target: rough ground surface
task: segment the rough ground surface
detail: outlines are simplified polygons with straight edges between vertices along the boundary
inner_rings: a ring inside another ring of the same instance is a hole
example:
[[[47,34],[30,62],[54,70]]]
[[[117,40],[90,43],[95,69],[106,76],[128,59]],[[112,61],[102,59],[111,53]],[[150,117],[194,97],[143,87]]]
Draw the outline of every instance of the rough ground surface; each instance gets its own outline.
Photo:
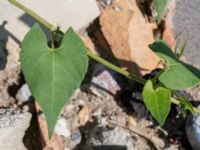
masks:
[[[77,90],[71,99],[69,104],[66,106],[61,114],[62,117],[66,119],[69,130],[71,135],[64,139],[66,146],[70,149],[75,149],[75,150],[91,148],[96,146],[102,149],[111,148],[123,148],[125,146],[129,147],[133,147],[138,150],[143,150],[155,148],[162,149],[177,149],[181,145],[175,144],[170,144],[168,137],[167,132],[156,125],[145,108],[143,103],[139,102],[135,102],[131,100],[131,97],[127,97],[131,102],[132,106],[126,107],[121,100],[120,97],[116,97],[116,95],[111,93],[116,89],[106,89],[108,83],[111,88],[115,81],[112,77],[113,74],[106,69],[101,66],[97,65],[98,69],[101,68],[102,72],[98,76],[94,76],[96,84],[83,84],[81,90]],[[114,140],[116,136],[127,137],[128,142],[121,140],[121,143]],[[103,80],[101,74],[105,74]],[[116,76],[120,79],[120,76],[115,74],[115,78]],[[96,136],[99,131],[99,137],[94,137]],[[121,132],[114,132],[117,130]],[[140,97],[139,95],[136,97]]]
[[[0,149],[9,150],[15,150],[13,149],[20,150],[26,150],[26,149],[23,142],[23,138],[28,127],[29,127],[31,118],[31,114],[27,112],[22,112],[18,109],[8,108],[4,109],[0,109]]]
[[[179,114],[180,110],[176,107],[172,106],[172,111],[169,116],[165,125],[161,128],[149,114],[142,101],[140,92],[141,87],[135,83],[128,81],[123,77],[103,66],[95,63],[91,61],[86,78],[80,88],[76,90],[69,103],[64,106],[59,118],[55,131],[62,140],[65,150],[86,150],[90,149],[113,150],[146,150],[150,149],[179,150],[191,150],[186,137],[185,128],[185,121]],[[14,141],[17,149],[40,150],[42,146],[34,103],[30,101],[29,92],[26,86],[22,86],[23,80],[20,73],[19,60],[19,49],[10,45],[6,44],[7,40],[0,39],[0,111],[0,135],[6,134],[9,128],[8,126],[1,126],[10,122],[14,119],[16,124],[19,123],[16,118],[27,119],[22,122],[20,133],[20,139],[11,140],[18,136],[13,136],[16,130],[12,131],[12,135],[4,139],[0,138],[0,141],[7,139]],[[97,50],[101,49],[103,52],[103,57],[112,60],[105,50],[111,48],[103,36],[102,31],[97,19],[84,31],[88,33],[88,44]],[[101,11],[114,3],[117,4],[120,0],[97,0]],[[199,88],[195,87],[192,94],[193,98],[199,100]],[[4,107],[11,107],[13,113],[4,113],[8,108]],[[119,7],[115,7],[116,12],[121,11]],[[143,3],[148,2],[145,0],[137,0]],[[6,116],[13,116],[9,119],[5,120]],[[30,113],[27,112],[31,112],[32,118],[30,122]],[[17,106],[17,111],[12,109]],[[189,57],[186,52],[186,58],[189,59]],[[27,130],[28,123],[30,125]],[[187,1],[183,0],[184,4]],[[20,116],[26,116],[24,118]]]
[[[14,102],[14,98],[16,93],[18,89],[18,85],[20,81],[20,75],[19,77],[20,72],[19,59],[19,49],[14,46],[10,44],[7,44],[6,41],[0,39],[0,62],[1,66],[0,71],[0,107],[6,107],[10,105],[12,101],[13,102]]]

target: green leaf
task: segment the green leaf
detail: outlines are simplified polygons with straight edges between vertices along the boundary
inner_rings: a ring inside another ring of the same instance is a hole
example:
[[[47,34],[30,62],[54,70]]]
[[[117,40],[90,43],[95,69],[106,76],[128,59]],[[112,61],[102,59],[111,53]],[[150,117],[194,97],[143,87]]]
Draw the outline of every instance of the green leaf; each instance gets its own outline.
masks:
[[[39,25],[35,24],[25,37],[22,43],[22,49],[20,53],[20,57],[22,68],[23,74],[25,75],[25,79],[29,86],[32,93],[34,97],[38,102],[42,108],[47,120],[49,131],[49,136],[51,137],[58,116],[61,109],[69,99],[72,94],[73,94],[74,90],[78,88],[85,75],[88,66],[88,62],[87,51],[83,43],[73,30],[71,27],[65,34],[62,40],[60,47],[55,49],[48,48],[47,41],[45,35]]]
[[[151,113],[152,116],[158,121],[160,125],[163,125],[170,111],[171,103],[171,95],[170,90],[163,87],[159,87],[155,90],[154,90],[152,81],[150,80],[148,80],[145,85],[143,89],[142,96],[143,94],[143,99],[146,106]]]
[[[188,101],[188,100],[181,96],[178,96],[179,101],[180,99],[181,105],[183,108],[184,109],[189,110],[193,115],[194,113],[193,105]]]
[[[168,88],[175,90],[181,90],[197,85],[200,81],[200,70],[194,67],[179,60],[174,54],[170,48],[164,41],[160,40],[158,40],[149,46],[159,57],[165,59],[167,63],[166,65],[167,65],[164,72],[159,76],[159,81],[165,85]]]
[[[156,3],[156,7],[158,15],[157,14],[157,19],[160,24],[160,22],[164,14],[166,6],[167,6],[167,0],[157,0],[155,1]]]

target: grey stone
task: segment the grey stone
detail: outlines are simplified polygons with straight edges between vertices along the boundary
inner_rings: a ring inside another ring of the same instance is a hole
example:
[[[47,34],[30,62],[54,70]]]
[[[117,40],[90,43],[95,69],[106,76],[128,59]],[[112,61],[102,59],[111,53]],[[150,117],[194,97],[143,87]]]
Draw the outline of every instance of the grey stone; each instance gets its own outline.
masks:
[[[23,102],[26,102],[30,99],[31,93],[27,84],[26,84],[22,85],[22,86],[19,90],[16,95],[16,99]]]
[[[132,139],[129,133],[122,128],[118,127],[115,128],[110,130],[106,128],[99,127],[95,127],[91,132],[90,138],[88,142],[87,143],[88,149],[110,150],[133,150],[135,149],[132,142]]]
[[[111,95],[112,96],[116,96],[117,92],[120,91],[120,84],[123,83],[120,75],[104,66],[100,64],[97,64],[93,73],[93,77],[91,81],[91,84],[90,89],[92,93],[99,97],[106,98],[104,99],[109,99]]]
[[[194,150],[199,150],[200,148],[200,115],[195,114],[197,115],[194,116],[190,115],[187,117],[186,124],[186,131],[188,139],[191,145]]]
[[[77,144],[79,144],[81,141],[82,137],[80,132],[78,131],[76,132],[75,132],[71,135],[71,139]]]
[[[106,6],[110,5],[116,1],[118,0],[101,0],[100,3],[102,8],[105,8]]]
[[[4,108],[6,109],[1,108],[0,111],[0,149],[3,150],[26,150],[26,148],[24,147],[23,140],[22,142],[26,130],[29,126],[31,118],[31,114],[27,112],[22,112],[19,110],[18,110],[11,108]]]

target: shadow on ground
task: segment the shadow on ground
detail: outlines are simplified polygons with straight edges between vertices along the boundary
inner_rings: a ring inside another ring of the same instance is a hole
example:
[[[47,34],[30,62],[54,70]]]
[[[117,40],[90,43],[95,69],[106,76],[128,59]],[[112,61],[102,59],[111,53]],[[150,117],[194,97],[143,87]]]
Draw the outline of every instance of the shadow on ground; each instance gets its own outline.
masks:
[[[8,40],[8,38],[10,38],[16,42],[18,45],[20,42],[17,37],[16,37],[10,32],[6,29],[6,24],[8,23],[6,20],[2,22],[0,26],[0,70],[4,70],[6,66],[7,62],[8,51],[6,47]]]

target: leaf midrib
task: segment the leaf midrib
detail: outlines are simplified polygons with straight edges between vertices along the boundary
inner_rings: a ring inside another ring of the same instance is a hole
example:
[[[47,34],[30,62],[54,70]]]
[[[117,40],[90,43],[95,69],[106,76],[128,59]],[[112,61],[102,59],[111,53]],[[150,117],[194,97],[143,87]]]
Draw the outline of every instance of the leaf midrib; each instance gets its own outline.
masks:
[[[55,83],[54,82],[57,80],[54,80],[56,75],[54,74],[56,74],[55,67],[56,60],[55,59],[55,51],[52,51],[53,59],[52,63],[53,61],[52,66],[52,78],[54,85],[53,83],[52,86],[52,93],[51,106],[51,113],[50,111],[52,117],[52,114],[54,110],[53,109],[55,98],[55,84],[54,86]]]

